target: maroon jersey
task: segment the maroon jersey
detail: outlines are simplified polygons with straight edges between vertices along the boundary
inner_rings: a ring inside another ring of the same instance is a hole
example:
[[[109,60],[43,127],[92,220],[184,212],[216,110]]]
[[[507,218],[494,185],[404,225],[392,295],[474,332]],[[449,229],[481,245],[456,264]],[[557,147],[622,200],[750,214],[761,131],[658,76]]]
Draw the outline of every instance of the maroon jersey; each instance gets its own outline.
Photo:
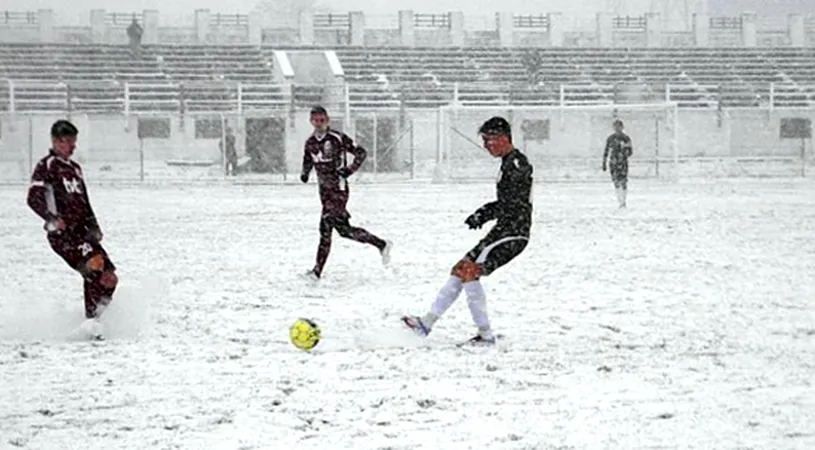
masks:
[[[305,142],[302,166],[302,174],[307,177],[313,167],[317,173],[320,197],[323,207],[323,216],[347,216],[346,205],[349,192],[348,184],[345,178],[359,169],[368,154],[362,147],[357,146],[350,137],[339,131],[328,129],[325,135],[312,134]],[[347,153],[351,153],[354,158],[352,163],[348,166]]]
[[[27,203],[35,213],[47,222],[60,217],[66,225],[66,231],[84,234],[91,230],[98,230],[98,224],[94,213],[91,207],[80,165],[72,160],[67,160],[58,156],[51,150],[48,155],[39,161],[34,170],[31,180],[31,184],[28,192]]]

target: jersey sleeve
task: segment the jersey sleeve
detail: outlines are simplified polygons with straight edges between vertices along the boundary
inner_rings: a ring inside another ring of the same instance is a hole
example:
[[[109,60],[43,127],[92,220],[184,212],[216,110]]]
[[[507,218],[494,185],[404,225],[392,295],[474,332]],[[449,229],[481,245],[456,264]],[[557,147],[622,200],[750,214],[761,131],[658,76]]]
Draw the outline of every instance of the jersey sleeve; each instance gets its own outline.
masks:
[[[39,217],[46,221],[51,220],[55,218],[55,212],[49,210],[47,196],[48,189],[51,189],[51,178],[47,164],[44,159],[38,163],[33,172],[27,196],[27,204]]]
[[[498,216],[499,205],[499,201],[495,201],[489,202],[480,207],[476,212],[477,216],[478,214],[484,222],[490,221],[496,219]]]
[[[305,141],[303,148],[303,154],[302,163],[301,176],[305,176],[307,177],[310,173],[313,167],[313,161],[307,150],[308,146],[308,141]]]
[[[609,136],[606,141],[606,142],[603,155],[603,161],[605,162],[608,158],[609,153],[610,153],[613,142],[612,137],[613,136]]]
[[[342,135],[342,144],[346,152],[351,153],[354,157],[354,161],[348,168],[351,174],[355,173],[362,165],[367,157],[367,153],[365,149],[357,144],[354,140],[344,133]]]

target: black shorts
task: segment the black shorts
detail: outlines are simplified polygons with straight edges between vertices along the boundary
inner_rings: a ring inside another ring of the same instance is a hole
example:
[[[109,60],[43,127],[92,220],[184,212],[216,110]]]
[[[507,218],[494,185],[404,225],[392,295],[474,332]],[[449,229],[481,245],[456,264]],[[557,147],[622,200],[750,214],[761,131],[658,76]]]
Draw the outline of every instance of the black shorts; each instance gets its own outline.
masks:
[[[465,259],[481,264],[483,268],[482,276],[489,275],[497,269],[505,265],[523,252],[527,245],[529,240],[528,234],[518,233],[494,228],[474,247],[466,254]]]
[[[47,236],[51,248],[73,269],[79,272],[84,276],[89,276],[86,267],[88,260],[96,255],[101,255],[103,258],[105,271],[114,271],[116,268],[101,244],[93,239],[89,239],[86,232],[73,232],[69,231],[61,233],[52,233]]]
[[[627,188],[628,172],[628,163],[621,163],[619,164],[614,164],[610,166],[610,172],[613,184],[617,188]]]
[[[330,215],[321,217],[319,226],[321,233],[328,233],[336,229],[339,233],[343,230],[351,228],[350,221],[351,215],[345,211],[345,214],[339,215]]]

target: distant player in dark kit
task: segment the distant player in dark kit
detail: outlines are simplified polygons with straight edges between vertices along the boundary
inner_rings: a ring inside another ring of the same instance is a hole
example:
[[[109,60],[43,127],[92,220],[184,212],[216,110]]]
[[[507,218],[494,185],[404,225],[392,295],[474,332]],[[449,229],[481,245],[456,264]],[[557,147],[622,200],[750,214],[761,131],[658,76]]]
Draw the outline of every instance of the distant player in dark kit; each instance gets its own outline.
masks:
[[[502,158],[500,174],[497,184],[497,199],[482,206],[464,221],[471,229],[480,228],[488,221],[497,220],[496,224],[478,244],[473,248],[452,268],[451,276],[439,292],[428,313],[423,316],[403,316],[402,321],[406,326],[422,336],[428,335],[438,319],[446,312],[464,289],[466,293],[469,308],[478,331],[477,335],[467,342],[474,345],[492,345],[496,339],[492,331],[486,308],[486,296],[479,278],[489,275],[515,258],[526,248],[529,239],[532,217],[531,193],[533,181],[533,169],[526,156],[513,147],[510,124],[502,117],[493,117],[484,123],[479,130],[484,146],[493,157]]]
[[[225,175],[230,176],[235,176],[238,169],[238,159],[236,149],[236,139],[233,130],[228,124],[225,128],[223,137],[219,142],[219,147],[224,154],[225,168]]]
[[[620,208],[625,208],[626,204],[629,160],[632,155],[633,150],[631,138],[623,131],[624,126],[622,120],[616,119],[613,123],[614,133],[608,136],[604,150],[602,168],[605,172],[609,167],[612,180],[614,184]]]
[[[330,128],[327,111],[321,105],[311,109],[310,120],[315,132],[305,141],[301,178],[302,183],[307,183],[312,169],[317,173],[320,197],[322,204],[322,213],[319,226],[320,240],[314,268],[306,273],[307,277],[315,280],[321,278],[331,247],[333,230],[336,230],[340,236],[377,247],[381,255],[383,264],[388,265],[392,244],[376,236],[361,228],[351,226],[349,222],[351,216],[346,207],[349,197],[349,187],[347,179],[359,169],[367,156],[366,151],[345,134]],[[347,153],[353,154],[353,162],[348,166]]]
[[[85,323],[81,326],[85,332],[98,339],[102,338],[102,326],[97,320],[110,301],[118,283],[115,266],[100,243],[103,236],[90,202],[80,165],[71,159],[76,145],[78,129],[67,120],[58,120],[51,128],[52,147],[48,155],[39,161],[34,170],[26,202],[34,212],[44,220],[49,245],[68,265],[83,277],[84,283]]]

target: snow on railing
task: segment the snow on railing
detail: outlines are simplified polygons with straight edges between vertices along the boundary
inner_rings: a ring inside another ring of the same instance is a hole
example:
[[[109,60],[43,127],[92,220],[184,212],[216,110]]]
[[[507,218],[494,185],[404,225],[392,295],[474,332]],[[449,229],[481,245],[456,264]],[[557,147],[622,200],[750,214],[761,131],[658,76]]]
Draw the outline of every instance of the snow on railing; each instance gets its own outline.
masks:
[[[725,84],[721,85],[688,83],[648,84],[631,83],[603,84],[589,82],[582,84],[504,84],[484,82],[452,83],[406,83],[401,85],[364,83],[351,83],[332,85],[269,84],[205,81],[201,82],[141,81],[84,84],[31,80],[0,80],[0,111],[91,111],[96,109],[129,113],[164,111],[199,111],[292,110],[311,107],[315,102],[350,108],[431,108],[447,105],[535,105],[558,106],[655,103],[672,102],[683,108],[750,108],[767,109],[791,107],[802,108],[815,107],[815,85],[803,85],[792,82],[757,84]]]

